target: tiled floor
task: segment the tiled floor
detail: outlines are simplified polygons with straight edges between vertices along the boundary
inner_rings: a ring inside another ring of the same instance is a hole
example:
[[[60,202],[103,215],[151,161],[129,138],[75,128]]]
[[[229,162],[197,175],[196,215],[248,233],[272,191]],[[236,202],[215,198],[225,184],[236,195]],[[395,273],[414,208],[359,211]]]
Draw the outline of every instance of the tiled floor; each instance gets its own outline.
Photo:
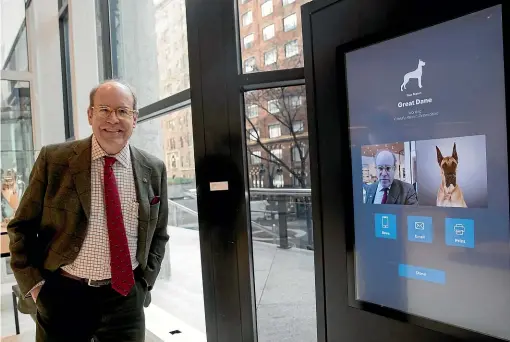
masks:
[[[35,331],[29,331],[18,335],[13,335],[1,338],[1,342],[34,342],[35,340]]]
[[[16,332],[15,327],[13,306],[12,297],[12,286],[15,283],[3,283],[1,286],[1,310],[0,314],[1,328],[1,337],[15,335]],[[19,313],[20,331],[24,333],[21,341],[28,341],[33,342],[35,339],[35,324],[30,315],[26,315]]]

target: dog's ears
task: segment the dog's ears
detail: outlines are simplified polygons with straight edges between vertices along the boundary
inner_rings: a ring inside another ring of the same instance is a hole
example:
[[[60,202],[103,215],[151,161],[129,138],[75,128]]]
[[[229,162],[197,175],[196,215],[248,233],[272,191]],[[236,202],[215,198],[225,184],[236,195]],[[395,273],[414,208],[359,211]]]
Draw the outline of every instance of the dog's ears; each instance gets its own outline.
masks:
[[[441,167],[441,163],[443,159],[443,157],[439,148],[436,146],[437,157],[438,163]]]
[[[456,143],[454,143],[453,149],[452,156],[456,161],[458,164],[458,157],[456,149]]]

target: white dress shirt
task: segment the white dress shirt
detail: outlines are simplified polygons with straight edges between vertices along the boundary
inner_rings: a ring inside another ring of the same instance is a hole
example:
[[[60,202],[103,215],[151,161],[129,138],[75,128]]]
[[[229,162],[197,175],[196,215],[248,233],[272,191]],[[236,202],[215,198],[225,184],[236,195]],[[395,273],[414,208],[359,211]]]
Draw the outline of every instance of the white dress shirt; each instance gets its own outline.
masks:
[[[110,279],[111,277],[109,241],[104,196],[104,156],[116,157],[117,161],[112,165],[119,193],[124,223],[133,269],[139,264],[136,258],[138,231],[138,205],[129,144],[124,147],[118,154],[112,156],[107,154],[98,143],[97,139],[93,135],[92,140],[91,177],[91,206],[89,222],[86,236],[82,247],[77,257],[72,264],[63,266],[62,269],[75,276],[82,278],[96,280]]]
[[[374,198],[373,204],[381,204],[383,198],[384,192],[384,188],[382,187],[380,182],[379,181],[378,185]],[[391,186],[391,184],[388,188],[387,186],[388,192],[388,196]]]

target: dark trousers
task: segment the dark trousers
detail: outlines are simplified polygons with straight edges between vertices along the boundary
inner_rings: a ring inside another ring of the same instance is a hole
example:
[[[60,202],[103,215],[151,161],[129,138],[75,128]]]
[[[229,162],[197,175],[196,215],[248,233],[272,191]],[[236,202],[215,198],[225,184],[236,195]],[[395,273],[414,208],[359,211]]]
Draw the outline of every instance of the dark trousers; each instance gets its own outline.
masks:
[[[99,287],[91,287],[76,280],[65,277],[59,274],[53,274],[46,279],[37,299],[36,342],[60,341],[64,342],[90,342],[93,337],[94,341],[105,342],[143,342],[145,337],[145,321],[143,305],[147,290],[145,281],[135,276],[135,285],[126,297],[119,294],[108,285]]]

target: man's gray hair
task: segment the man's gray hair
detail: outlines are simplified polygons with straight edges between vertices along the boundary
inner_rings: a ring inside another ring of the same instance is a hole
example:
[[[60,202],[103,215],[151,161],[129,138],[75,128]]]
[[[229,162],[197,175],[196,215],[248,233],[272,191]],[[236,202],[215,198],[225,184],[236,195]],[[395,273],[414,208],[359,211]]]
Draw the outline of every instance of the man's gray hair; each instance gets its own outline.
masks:
[[[376,154],[374,159],[377,166],[377,158],[381,152],[389,152],[392,156],[394,161],[393,166],[396,166],[397,162],[397,159],[394,153],[388,150],[379,150]]]
[[[130,92],[132,96],[133,100],[133,110],[137,110],[137,98],[135,93],[132,87],[127,83],[121,80],[117,79],[109,79],[100,83],[91,90],[89,96],[89,107],[93,107],[94,103],[94,98],[97,91],[102,85],[109,83],[116,83],[121,85],[127,88]]]

